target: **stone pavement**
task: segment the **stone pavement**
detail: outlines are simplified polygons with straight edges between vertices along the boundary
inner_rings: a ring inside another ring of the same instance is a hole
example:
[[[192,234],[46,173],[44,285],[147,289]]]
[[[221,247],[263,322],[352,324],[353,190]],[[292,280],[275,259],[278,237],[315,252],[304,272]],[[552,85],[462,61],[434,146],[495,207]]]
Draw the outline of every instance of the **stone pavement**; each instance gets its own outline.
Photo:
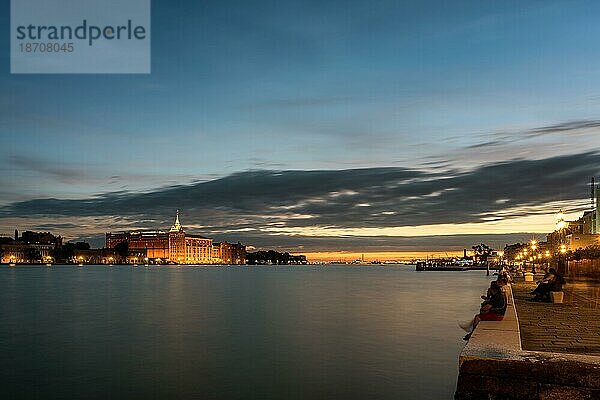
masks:
[[[555,304],[530,301],[530,293],[536,285],[521,282],[513,284],[513,291],[521,335],[521,345],[524,350],[592,355],[600,356],[600,284],[581,282],[568,283],[565,287],[565,298],[563,304]]]

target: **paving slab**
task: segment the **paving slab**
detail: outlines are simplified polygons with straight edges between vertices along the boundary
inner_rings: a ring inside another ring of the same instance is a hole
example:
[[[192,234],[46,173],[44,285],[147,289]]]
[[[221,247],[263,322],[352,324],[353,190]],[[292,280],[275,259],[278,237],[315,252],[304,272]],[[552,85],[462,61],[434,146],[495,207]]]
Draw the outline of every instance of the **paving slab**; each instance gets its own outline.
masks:
[[[600,302],[596,296],[600,296],[600,285],[587,283],[570,283],[565,286],[565,300],[563,304],[556,304],[532,301],[530,293],[536,285],[520,282],[513,285],[513,291],[521,335],[521,345],[524,350],[593,355],[600,355]]]

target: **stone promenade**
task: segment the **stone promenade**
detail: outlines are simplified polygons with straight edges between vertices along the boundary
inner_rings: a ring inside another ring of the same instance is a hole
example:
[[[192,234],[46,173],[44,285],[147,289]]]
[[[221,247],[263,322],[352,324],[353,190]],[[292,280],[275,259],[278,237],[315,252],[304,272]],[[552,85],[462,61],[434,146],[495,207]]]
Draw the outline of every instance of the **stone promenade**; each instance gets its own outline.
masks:
[[[529,294],[535,285],[518,282],[508,289],[509,302],[506,315],[502,321],[481,321],[459,357],[459,373],[455,400],[579,400],[600,399],[600,290],[600,284],[570,282],[565,288],[565,304],[556,304],[532,302]]]
[[[529,294],[536,285],[520,282],[513,285],[513,293],[519,322],[521,337],[521,345],[524,350],[547,352],[593,355],[600,355],[600,285],[582,282],[569,283],[564,287],[565,295],[564,304],[554,304],[538,302],[532,302]]]

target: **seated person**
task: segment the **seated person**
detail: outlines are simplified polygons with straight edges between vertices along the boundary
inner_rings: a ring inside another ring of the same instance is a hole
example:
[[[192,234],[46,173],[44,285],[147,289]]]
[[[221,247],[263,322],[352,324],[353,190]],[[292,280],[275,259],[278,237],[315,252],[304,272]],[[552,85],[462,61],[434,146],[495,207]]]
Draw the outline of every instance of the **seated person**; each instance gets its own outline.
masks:
[[[503,319],[506,309],[506,299],[500,287],[492,282],[488,291],[490,294],[489,298],[484,301],[481,306],[480,313],[476,315],[467,327],[463,327],[468,333],[464,338],[464,340],[469,340],[476,327],[480,321],[500,321]]]
[[[485,303],[486,300],[487,301],[491,298],[492,292],[491,290],[493,286],[499,287],[498,280],[497,280],[490,282],[490,286],[487,290],[486,295],[482,295],[481,298],[485,301],[481,305],[482,307]]]
[[[549,301],[549,295],[551,291],[562,291],[562,286],[566,283],[564,279],[554,268],[550,268],[539,283],[537,287],[530,293],[535,296],[533,300],[540,301]]]
[[[501,275],[502,279],[505,284],[509,284],[512,283],[513,280],[511,275],[505,269]]]

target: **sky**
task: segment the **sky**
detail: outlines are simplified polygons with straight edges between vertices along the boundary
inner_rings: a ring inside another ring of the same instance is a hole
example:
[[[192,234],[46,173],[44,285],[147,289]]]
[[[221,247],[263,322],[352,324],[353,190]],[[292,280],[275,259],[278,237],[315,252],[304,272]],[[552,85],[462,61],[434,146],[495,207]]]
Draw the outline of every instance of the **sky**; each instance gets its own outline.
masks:
[[[311,253],[454,251],[483,240],[498,246],[551,232],[555,213],[562,207],[572,219],[589,207],[589,178],[600,173],[600,27],[597,23],[600,5],[593,1],[238,1],[152,1],[152,73],[145,75],[110,74],[10,75],[9,0],[0,0],[0,40],[0,233],[11,234],[15,228],[50,230],[71,239],[86,239],[101,245],[103,232],[139,228],[169,228],[177,208],[188,231],[220,239],[241,241],[252,246]]]

